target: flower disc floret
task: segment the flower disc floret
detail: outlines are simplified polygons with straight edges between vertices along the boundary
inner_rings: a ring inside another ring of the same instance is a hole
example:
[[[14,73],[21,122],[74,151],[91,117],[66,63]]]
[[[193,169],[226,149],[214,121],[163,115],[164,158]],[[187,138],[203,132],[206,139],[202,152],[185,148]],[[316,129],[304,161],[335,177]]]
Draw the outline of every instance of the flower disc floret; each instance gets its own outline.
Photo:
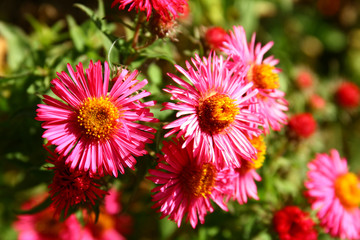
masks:
[[[92,138],[102,140],[100,139],[105,139],[112,135],[119,122],[118,119],[120,115],[117,107],[107,98],[99,97],[101,98],[89,98],[80,106],[77,117],[79,125],[82,127],[85,134]]]
[[[360,182],[357,176],[353,173],[349,172],[350,173],[343,174],[337,177],[335,181],[335,194],[339,199],[341,203],[345,208],[350,210],[359,207],[360,203]]]
[[[254,64],[250,69],[247,76],[249,80],[250,81],[254,82],[254,86],[255,88],[266,89],[275,89],[279,87],[279,77],[277,73],[274,71],[276,70],[274,66],[267,64]]]
[[[215,167],[211,164],[207,163],[204,163],[201,168],[194,167],[189,169],[184,169],[182,174],[180,175],[182,180],[184,183],[189,194],[193,195],[194,197],[198,197],[202,196],[205,197],[208,195],[210,195],[215,184],[216,176],[216,171]]]
[[[197,109],[199,121],[200,128],[205,132],[212,134],[216,134],[220,133],[228,127],[235,120],[235,116],[239,113],[238,107],[234,104],[234,100],[229,98],[226,94],[216,94],[209,97],[204,100],[205,101],[200,101]]]

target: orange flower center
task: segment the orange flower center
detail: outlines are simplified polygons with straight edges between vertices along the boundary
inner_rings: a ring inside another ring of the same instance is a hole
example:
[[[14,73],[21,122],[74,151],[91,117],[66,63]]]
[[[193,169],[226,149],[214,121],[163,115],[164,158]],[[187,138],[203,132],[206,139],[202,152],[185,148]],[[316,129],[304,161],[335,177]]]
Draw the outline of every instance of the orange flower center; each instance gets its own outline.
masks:
[[[279,78],[278,74],[274,72],[275,68],[275,67],[268,64],[259,64],[261,65],[254,64],[256,65],[252,65],[248,73],[248,79],[254,83],[254,87],[256,88],[265,89],[275,89],[279,87]]]
[[[103,139],[107,139],[114,131],[114,129],[118,127],[118,121],[120,114],[117,107],[110,101],[108,97],[105,98],[101,97],[99,98],[89,98],[83,102],[78,111],[77,119],[85,134],[92,138],[100,140]]]
[[[206,163],[204,164],[203,164],[201,169],[187,169],[189,168],[184,169],[182,175],[181,173],[181,178],[185,186],[187,192],[195,197],[199,197],[202,196],[204,197],[210,194],[211,194],[213,188],[215,184],[216,173],[216,169],[215,168],[212,164]]]
[[[235,120],[235,116],[239,113],[238,107],[234,104],[234,100],[229,98],[226,94],[215,94],[199,102],[199,106],[197,108],[198,117],[199,121],[200,128],[205,132],[212,134],[217,134],[221,132],[231,124]]]
[[[257,137],[252,138],[254,139],[249,139],[250,142],[257,151],[257,158],[255,159],[251,159],[251,161],[245,160],[242,161],[241,170],[241,171],[245,172],[252,169],[257,169],[261,168],[265,159],[266,149],[266,145],[264,140],[262,136],[261,135]]]
[[[335,182],[335,194],[338,198],[343,206],[347,209],[350,210],[359,206],[360,204],[360,182],[356,175],[350,172],[345,174],[338,176]]]

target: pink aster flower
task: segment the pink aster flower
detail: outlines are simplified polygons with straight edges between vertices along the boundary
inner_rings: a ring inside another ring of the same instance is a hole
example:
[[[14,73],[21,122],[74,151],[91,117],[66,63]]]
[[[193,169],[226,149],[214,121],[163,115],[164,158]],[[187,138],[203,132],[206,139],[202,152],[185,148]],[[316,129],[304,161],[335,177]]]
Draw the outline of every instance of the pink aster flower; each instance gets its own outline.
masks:
[[[42,211],[32,214],[28,214],[18,215],[17,219],[14,224],[14,228],[18,231],[18,240],[51,240],[55,239],[64,240],[77,240],[81,239],[82,230],[80,224],[74,214],[63,221],[60,221],[54,218],[54,208],[50,207]],[[37,200],[32,199],[23,205],[23,210],[29,210],[36,205]]]
[[[162,218],[168,216],[169,219],[175,221],[180,228],[182,219],[186,217],[186,222],[190,221],[191,226],[195,228],[199,220],[202,225],[204,223],[207,212],[214,212],[210,200],[212,200],[224,210],[227,211],[227,207],[224,202],[224,195],[230,193],[232,186],[230,183],[232,175],[229,169],[217,170],[213,163],[206,161],[210,158],[202,159],[198,159],[203,156],[193,156],[193,145],[189,144],[184,148],[181,147],[183,140],[173,139],[173,142],[165,142],[162,151],[164,155],[159,155],[159,161],[156,169],[150,169],[149,172],[152,176],[146,177],[158,185],[151,191],[156,193],[152,197],[155,203],[153,207],[158,208]]]
[[[135,8],[137,12],[138,11],[146,12],[147,17],[147,21],[149,21],[152,11],[154,11],[158,14],[164,19],[173,19],[179,17],[179,13],[183,13],[184,9],[187,5],[187,0],[114,0],[111,7],[113,7],[119,3],[119,9],[125,9],[125,7],[129,6],[129,11]]]
[[[133,228],[133,220],[130,216],[125,214],[121,212],[122,207],[120,203],[121,199],[121,193],[113,188],[109,190],[109,194],[105,198],[104,205],[100,206],[100,210],[99,215],[96,221],[95,214],[87,215],[85,212],[85,219],[86,223],[83,230],[83,235],[81,239],[84,240],[126,240],[126,235],[130,234]]]
[[[45,130],[43,137],[48,139],[49,143],[57,146],[55,151],[66,158],[66,164],[70,164],[71,169],[78,169],[100,174],[111,173],[116,177],[119,172],[124,173],[124,167],[134,168],[136,161],[134,156],[141,156],[147,153],[145,149],[145,143],[150,143],[155,129],[141,124],[136,121],[150,122],[155,120],[147,107],[155,105],[153,101],[143,103],[138,100],[150,95],[148,91],[137,92],[147,84],[147,80],[140,81],[135,79],[137,75],[137,70],[128,75],[128,70],[122,70],[117,80],[109,90],[110,69],[106,61],[104,65],[104,77],[102,73],[102,67],[100,61],[95,64],[91,62],[85,74],[81,62],[76,68],[76,73],[68,63],[69,76],[64,72],[58,73],[58,77],[52,81],[52,91],[61,101],[49,96],[45,95],[43,101],[47,104],[38,104],[36,120],[45,122],[41,125]]]
[[[339,237],[343,239],[360,239],[360,183],[359,179],[355,174],[348,171],[347,163],[346,159],[340,157],[337,150],[331,150],[330,155],[324,154],[318,154],[315,159],[308,164],[309,170],[307,174],[308,178],[305,185],[308,190],[307,195],[312,206],[312,209],[318,210],[317,215],[323,228],[334,237]]]
[[[187,81],[171,73],[168,74],[180,87],[170,85],[163,90],[172,94],[171,100],[178,100],[178,103],[164,103],[165,107],[161,110],[178,110],[177,115],[178,119],[164,126],[165,129],[172,129],[164,136],[167,137],[177,132],[177,137],[184,136],[186,140],[184,141],[183,148],[193,140],[195,156],[200,154],[199,159],[205,159],[210,158],[215,165],[220,168],[225,166],[234,167],[240,167],[240,161],[238,156],[249,160],[256,156],[256,150],[251,144],[246,136],[257,136],[262,132],[258,127],[262,122],[258,114],[253,111],[249,110],[255,101],[254,97],[258,91],[252,88],[253,83],[244,83],[244,75],[236,74],[227,68],[227,61],[211,53],[208,58],[201,59],[198,55],[192,60],[193,68],[188,61],[186,64],[188,71],[177,65],[174,66],[186,77]]]
[[[230,67],[236,67],[237,62],[240,62],[250,67],[246,77],[246,80],[254,83],[253,88],[257,89],[259,92],[257,96],[259,104],[251,106],[253,110],[263,114],[265,123],[264,124],[264,132],[268,134],[270,127],[274,130],[280,130],[287,121],[287,117],[284,112],[288,110],[287,106],[288,102],[284,99],[285,93],[278,89],[279,85],[279,78],[278,74],[280,70],[274,66],[280,61],[271,56],[264,59],[265,53],[272,47],[273,42],[268,43],[262,47],[260,43],[255,44],[255,32],[253,35],[250,44],[248,44],[244,28],[240,26],[233,26],[234,32],[230,31],[230,33],[223,44],[222,50],[233,60],[232,65],[230,62]]]
[[[255,181],[261,181],[262,179],[260,175],[255,171],[260,168],[261,168],[265,159],[266,149],[265,141],[262,136],[254,138],[250,140],[251,144],[255,147],[257,151],[257,155],[255,159],[250,159],[252,161],[242,160],[242,164],[240,168],[235,168],[233,169],[235,176],[232,182],[233,186],[233,192],[227,197],[230,199],[237,200],[239,204],[243,204],[247,203],[249,197],[253,199],[259,200],[256,183]]]

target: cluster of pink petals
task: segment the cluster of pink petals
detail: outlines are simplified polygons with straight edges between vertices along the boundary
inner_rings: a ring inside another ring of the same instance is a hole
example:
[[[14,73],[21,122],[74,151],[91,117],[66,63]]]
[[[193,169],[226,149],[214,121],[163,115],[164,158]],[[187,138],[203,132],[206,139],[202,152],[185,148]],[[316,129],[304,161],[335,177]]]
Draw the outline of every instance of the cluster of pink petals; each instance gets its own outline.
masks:
[[[153,201],[155,201],[154,208],[159,208],[158,212],[161,212],[162,218],[169,216],[169,218],[177,223],[178,227],[181,225],[182,219],[186,217],[186,222],[190,221],[191,226],[195,228],[199,220],[202,225],[204,223],[207,212],[213,212],[213,208],[211,204],[210,200],[214,201],[223,210],[227,211],[227,206],[225,205],[224,198],[226,194],[230,194],[232,190],[231,180],[233,175],[229,168],[216,171],[215,183],[210,194],[203,196],[195,196],[190,194],[184,183],[181,179],[181,175],[184,171],[188,170],[190,166],[201,169],[202,165],[207,162],[207,158],[203,159],[199,156],[194,156],[193,151],[193,144],[189,144],[184,148],[181,147],[183,140],[173,139],[173,141],[165,142],[162,151],[165,155],[159,155],[159,161],[156,169],[150,169],[149,172],[152,175],[147,178],[159,185],[151,191],[156,193],[153,196]]]
[[[65,220],[61,222],[54,218],[54,214],[55,208],[49,207],[42,211],[36,213],[30,214],[22,214],[18,215],[17,219],[14,224],[14,228],[18,231],[18,240],[51,240],[55,239],[64,240],[77,240],[81,239],[81,225],[75,216],[76,215],[72,215]],[[37,204],[39,196],[38,196],[33,199],[27,202],[22,206],[24,210],[29,210]]]
[[[240,26],[234,26],[233,29],[227,37],[223,44],[222,51],[226,53],[233,61],[229,63],[231,68],[236,68],[236,66],[239,62],[247,66],[254,64],[260,65],[261,64],[267,64],[274,67],[279,61],[272,56],[264,58],[265,53],[274,45],[272,41],[263,46],[259,43],[255,44],[255,32],[252,36],[251,41],[248,45],[246,34],[244,28]],[[262,113],[264,118],[264,132],[268,134],[270,127],[274,130],[280,130],[283,124],[287,124],[287,117],[284,112],[288,110],[288,104],[284,97],[285,93],[278,89],[268,89],[256,88],[259,92],[259,104],[252,106],[252,110]],[[274,72],[277,73],[281,71],[275,67]]]
[[[324,154],[318,154],[315,159],[308,164],[309,170],[307,174],[308,178],[305,185],[308,190],[307,193],[313,209],[318,210],[317,215],[323,228],[334,237],[339,237],[343,239],[360,239],[360,211],[359,207],[349,210],[344,207],[335,193],[335,181],[338,176],[348,173],[347,161],[343,158],[340,158],[338,151],[334,149],[330,151],[330,155]]]
[[[87,212],[84,212],[85,219],[87,223],[83,227],[74,214],[71,215],[63,221],[54,218],[54,213],[55,209],[51,206],[42,211],[32,214],[28,214],[18,215],[18,218],[14,224],[14,228],[18,231],[18,240],[52,240],[56,239],[63,240],[126,240],[125,235],[129,234],[132,230],[133,221],[131,217],[122,213],[121,210],[122,210],[119,199],[120,193],[114,189],[110,189],[109,194],[105,198],[105,205],[100,207],[100,214],[97,222],[89,216],[86,216]],[[33,199],[23,205],[24,210],[29,210],[37,204],[37,200]]]
[[[186,77],[187,81],[171,73],[168,74],[180,87],[169,85],[163,90],[173,95],[170,100],[179,100],[175,103],[169,102],[164,104],[163,110],[178,110],[177,115],[178,119],[164,126],[165,129],[172,129],[164,136],[167,137],[173,134],[177,133],[177,137],[184,136],[185,140],[183,147],[185,147],[191,142],[193,142],[194,155],[199,155],[199,159],[210,159],[217,167],[222,168],[226,166],[231,167],[240,167],[240,160],[238,156],[248,160],[256,158],[256,150],[248,140],[247,136],[257,136],[262,133],[258,126],[262,124],[259,114],[250,110],[252,105],[256,105],[254,97],[259,91],[252,89],[252,83],[245,83],[244,79],[244,75],[234,73],[234,71],[227,68],[229,62],[221,57],[211,53],[207,58],[203,57],[202,60],[198,55],[191,59],[193,66],[188,62],[186,62],[187,71],[178,65],[174,65],[178,71]],[[239,110],[234,121],[225,131],[217,134],[210,134],[202,130],[199,125],[199,119],[197,113],[197,108],[201,100],[212,93],[223,94],[234,100]]]
[[[125,9],[125,7],[129,6],[129,12],[133,9],[139,11],[146,12],[147,20],[149,20],[151,15],[153,11],[160,15],[161,19],[171,19],[179,17],[179,13],[183,13],[185,8],[187,5],[187,0],[114,0],[112,4],[112,8],[119,3],[119,9]]]
[[[260,175],[256,172],[256,169],[251,169],[243,171],[241,168],[235,168],[237,169],[233,169],[234,173],[234,177],[232,181],[233,188],[233,192],[229,195],[228,194],[227,199],[237,200],[238,204],[243,204],[247,203],[249,197],[256,200],[259,200],[256,183],[255,181],[261,181],[262,179]]]
[[[128,75],[128,70],[122,70],[113,86],[109,89],[110,70],[106,61],[104,65],[104,76],[102,72],[102,66],[100,62],[95,63],[91,62],[85,74],[81,62],[76,68],[76,72],[68,63],[68,69],[70,76],[66,72],[58,73],[58,77],[52,81],[53,86],[52,91],[61,101],[49,96],[45,95],[43,100],[45,104],[38,104],[36,120],[43,121],[42,127],[46,129],[43,135],[51,144],[56,145],[56,152],[63,156],[66,156],[66,163],[71,165],[71,169],[77,168],[81,170],[102,174],[107,173],[117,176],[119,171],[124,174],[124,167],[134,168],[136,161],[134,156],[140,156],[146,154],[145,143],[150,143],[155,129],[136,122],[141,121],[149,122],[156,121],[147,107],[155,105],[153,101],[144,103],[140,102],[140,99],[150,95],[149,92],[143,91],[135,94],[147,84],[147,80],[140,81],[136,80],[137,70]],[[111,136],[106,139],[99,140],[95,140],[88,137],[82,132],[77,121],[77,116],[76,112],[84,101],[90,98],[102,98],[108,98],[117,109],[121,112],[121,116],[117,120],[119,126]]]

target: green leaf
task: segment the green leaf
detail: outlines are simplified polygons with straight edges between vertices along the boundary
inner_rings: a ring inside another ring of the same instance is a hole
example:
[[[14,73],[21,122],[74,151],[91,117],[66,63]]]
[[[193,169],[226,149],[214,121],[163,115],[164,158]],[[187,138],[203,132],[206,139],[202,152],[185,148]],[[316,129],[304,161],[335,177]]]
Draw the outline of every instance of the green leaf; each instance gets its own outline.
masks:
[[[10,70],[15,71],[24,67],[24,62],[32,58],[29,57],[31,51],[30,44],[28,39],[24,32],[20,29],[14,26],[9,25],[4,22],[0,22],[0,33],[6,40],[8,44],[8,49],[7,62]]]
[[[72,39],[76,49],[77,50],[81,52],[83,51],[85,47],[86,37],[83,31],[80,26],[78,26],[75,20],[72,16],[68,15],[66,18],[69,25],[69,29],[71,38]]]

